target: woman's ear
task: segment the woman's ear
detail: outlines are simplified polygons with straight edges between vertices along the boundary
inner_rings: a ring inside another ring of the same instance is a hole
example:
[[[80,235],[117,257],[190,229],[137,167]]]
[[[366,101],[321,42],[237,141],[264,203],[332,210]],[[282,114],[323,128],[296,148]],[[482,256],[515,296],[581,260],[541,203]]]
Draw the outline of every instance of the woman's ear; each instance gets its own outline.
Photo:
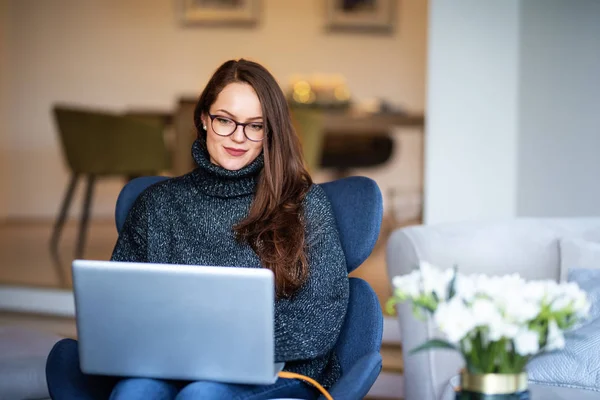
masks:
[[[201,114],[202,128],[205,130],[203,131],[207,131],[207,122],[208,118],[205,112]]]

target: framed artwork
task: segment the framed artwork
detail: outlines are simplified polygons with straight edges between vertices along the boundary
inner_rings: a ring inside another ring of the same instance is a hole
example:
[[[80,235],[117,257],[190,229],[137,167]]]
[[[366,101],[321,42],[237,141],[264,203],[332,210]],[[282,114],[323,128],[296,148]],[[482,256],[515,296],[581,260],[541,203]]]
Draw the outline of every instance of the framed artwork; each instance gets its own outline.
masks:
[[[392,32],[394,28],[394,24],[396,17],[396,0],[325,0],[326,4],[326,29],[334,31],[338,30],[351,31]]]
[[[184,24],[189,25],[253,25],[258,23],[259,15],[260,0],[179,0],[180,4],[181,19]]]

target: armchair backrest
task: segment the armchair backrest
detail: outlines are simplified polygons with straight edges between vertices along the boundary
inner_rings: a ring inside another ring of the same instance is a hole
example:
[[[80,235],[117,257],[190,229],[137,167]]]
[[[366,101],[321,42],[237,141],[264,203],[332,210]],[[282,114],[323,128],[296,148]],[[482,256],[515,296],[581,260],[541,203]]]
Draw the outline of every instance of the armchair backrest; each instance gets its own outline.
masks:
[[[349,273],[359,267],[370,255],[377,241],[379,235],[383,214],[382,195],[374,180],[364,177],[349,177],[321,184],[331,203],[336,219],[343,249],[345,254]]]
[[[162,181],[169,179],[168,177],[160,176],[142,176],[129,181],[121,191],[117,199],[115,210],[115,220],[118,233],[121,231],[129,211],[135,202],[138,196],[145,190],[151,186]]]

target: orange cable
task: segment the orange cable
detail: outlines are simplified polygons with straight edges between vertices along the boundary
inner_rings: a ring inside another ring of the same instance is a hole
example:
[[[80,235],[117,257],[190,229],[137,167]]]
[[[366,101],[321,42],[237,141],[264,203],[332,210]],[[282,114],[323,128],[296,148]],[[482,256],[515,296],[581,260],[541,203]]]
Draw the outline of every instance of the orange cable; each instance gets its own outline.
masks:
[[[289,379],[299,379],[307,382],[311,384],[316,387],[327,400],[333,400],[333,397],[328,393],[326,389],[315,380],[309,377],[300,374],[284,371],[278,373],[278,377]]]

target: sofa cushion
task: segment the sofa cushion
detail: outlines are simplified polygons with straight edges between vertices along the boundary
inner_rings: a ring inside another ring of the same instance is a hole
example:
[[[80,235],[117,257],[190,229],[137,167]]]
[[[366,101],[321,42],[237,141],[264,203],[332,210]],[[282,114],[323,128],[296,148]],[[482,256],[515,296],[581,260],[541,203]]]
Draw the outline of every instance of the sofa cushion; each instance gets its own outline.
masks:
[[[51,349],[60,337],[51,333],[18,327],[0,326],[0,399],[6,400],[19,399],[44,399],[49,397],[45,373],[46,359]]]
[[[591,303],[590,318],[565,336],[565,348],[559,351],[541,355],[533,359],[527,367],[530,381],[536,384],[575,388],[600,392],[600,269],[570,268],[568,280],[576,283],[587,292]]]

